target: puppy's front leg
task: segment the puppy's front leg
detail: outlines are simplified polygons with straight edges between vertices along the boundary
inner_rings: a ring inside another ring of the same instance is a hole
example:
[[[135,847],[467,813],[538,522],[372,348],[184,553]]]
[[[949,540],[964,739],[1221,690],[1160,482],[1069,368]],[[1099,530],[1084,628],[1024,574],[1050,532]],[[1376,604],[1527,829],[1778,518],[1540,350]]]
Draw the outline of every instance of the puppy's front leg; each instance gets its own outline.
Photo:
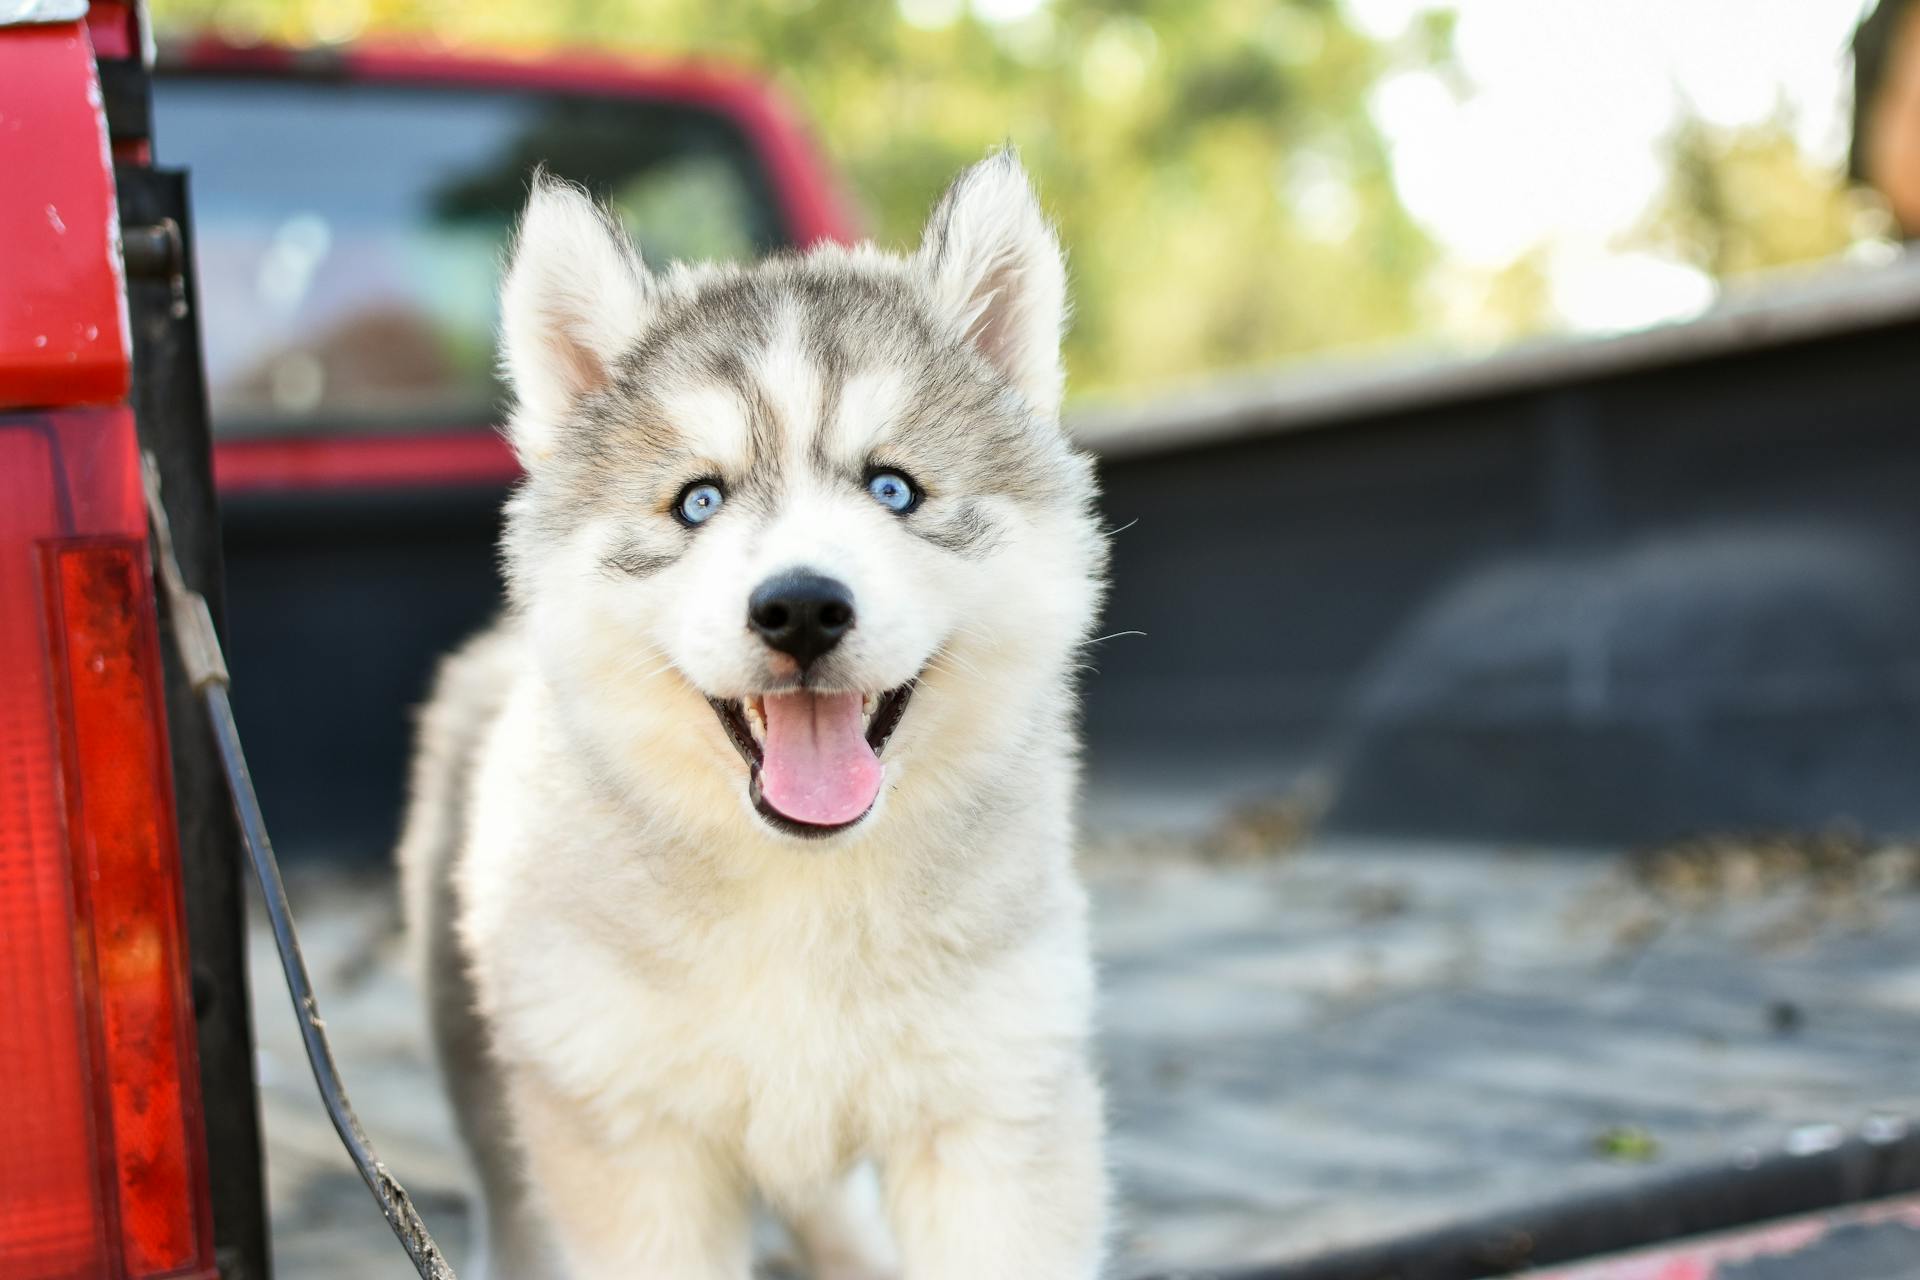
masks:
[[[890,1205],[908,1280],[1094,1280],[1103,1259],[1107,1187],[1101,1152],[1102,1119],[1098,1086],[1088,1074],[1078,1072],[1058,1084],[1057,1104],[1044,1118],[981,1118],[947,1125],[921,1136],[890,1158],[886,1172]]]
[[[645,1276],[683,1280],[749,1280],[750,1234],[746,1191],[728,1165],[693,1135],[663,1127],[646,1129],[632,1139],[615,1142],[597,1129],[577,1107],[537,1087],[521,1085],[513,1089],[517,1132],[528,1161],[528,1175],[566,1261],[569,1280],[639,1280]]]

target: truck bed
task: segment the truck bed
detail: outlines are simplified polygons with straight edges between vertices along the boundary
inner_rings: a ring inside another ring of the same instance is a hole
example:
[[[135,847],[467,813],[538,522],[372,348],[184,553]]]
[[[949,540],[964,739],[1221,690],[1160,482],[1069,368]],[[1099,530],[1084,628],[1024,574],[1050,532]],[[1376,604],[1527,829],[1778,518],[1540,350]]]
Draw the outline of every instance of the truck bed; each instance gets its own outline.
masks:
[[[1116,1277],[1186,1266],[1277,1261],[1787,1144],[1817,1145],[1883,1115],[1920,1115],[1920,873],[1913,850],[1858,843],[1705,841],[1656,853],[1556,852],[1493,845],[1296,839],[1287,813],[1247,813],[1196,836],[1106,835],[1087,851],[1104,985],[1103,1042],[1121,1205]],[[293,890],[334,1042],[366,1126],[458,1263],[466,1256],[460,1156],[424,1050],[413,993],[401,971],[392,885],[377,874],[305,866]],[[278,1271],[283,1280],[316,1280],[391,1271],[401,1259],[317,1107],[268,942],[256,928],[253,959]]]

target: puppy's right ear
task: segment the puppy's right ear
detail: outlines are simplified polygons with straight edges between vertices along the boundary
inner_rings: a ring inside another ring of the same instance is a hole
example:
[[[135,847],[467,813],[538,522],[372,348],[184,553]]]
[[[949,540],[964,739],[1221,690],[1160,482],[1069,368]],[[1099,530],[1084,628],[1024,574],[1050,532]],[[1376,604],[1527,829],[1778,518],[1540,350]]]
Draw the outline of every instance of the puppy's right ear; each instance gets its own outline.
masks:
[[[636,342],[649,316],[651,285],[648,273],[623,226],[579,187],[535,171],[529,202],[520,222],[502,292],[502,367],[516,397],[508,435],[523,464],[528,466],[551,453],[560,424],[578,398],[609,383],[619,357]]]

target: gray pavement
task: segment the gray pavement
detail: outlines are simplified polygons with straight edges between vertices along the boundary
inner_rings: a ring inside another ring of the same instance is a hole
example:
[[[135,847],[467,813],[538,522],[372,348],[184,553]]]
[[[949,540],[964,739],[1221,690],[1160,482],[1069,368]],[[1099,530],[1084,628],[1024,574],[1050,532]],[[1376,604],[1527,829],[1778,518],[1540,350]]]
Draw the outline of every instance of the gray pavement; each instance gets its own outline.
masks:
[[[1199,839],[1101,838],[1087,854],[1104,988],[1102,1041],[1122,1206],[1115,1277],[1182,1265],[1275,1260],[1780,1142],[1796,1129],[1920,1111],[1920,861],[1912,851],[1825,844],[1702,844],[1653,858],[1351,841],[1293,846],[1300,824],[1282,812],[1254,816]],[[423,1046],[413,993],[401,971],[391,884],[385,878],[303,869],[292,894],[325,1014],[364,1123],[458,1263],[466,1255],[461,1160]],[[318,1107],[264,929],[255,927],[252,954],[277,1268],[282,1280],[409,1275]]]

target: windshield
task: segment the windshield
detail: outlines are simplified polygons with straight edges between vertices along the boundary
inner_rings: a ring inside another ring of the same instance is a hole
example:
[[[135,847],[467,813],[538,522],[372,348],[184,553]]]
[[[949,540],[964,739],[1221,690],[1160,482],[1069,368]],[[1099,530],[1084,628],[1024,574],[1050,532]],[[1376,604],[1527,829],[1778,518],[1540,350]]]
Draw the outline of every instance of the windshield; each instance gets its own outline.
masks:
[[[660,102],[455,88],[190,78],[158,81],[154,91],[161,162],[191,170],[202,321],[215,431],[225,435],[322,430],[367,432],[493,422],[503,399],[492,365],[500,255],[535,163],[587,186],[618,209],[651,261],[746,258],[779,245],[781,234],[769,190],[746,138],[727,119],[706,111]]]

